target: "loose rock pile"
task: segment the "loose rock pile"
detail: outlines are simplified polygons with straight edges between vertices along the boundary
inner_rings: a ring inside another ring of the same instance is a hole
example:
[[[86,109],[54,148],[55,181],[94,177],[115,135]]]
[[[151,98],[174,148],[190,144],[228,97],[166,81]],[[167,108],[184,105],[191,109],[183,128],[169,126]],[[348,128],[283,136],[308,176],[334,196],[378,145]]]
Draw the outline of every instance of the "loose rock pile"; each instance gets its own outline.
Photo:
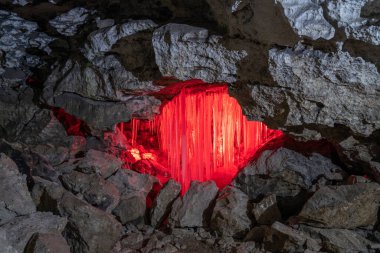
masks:
[[[152,194],[159,182],[155,177],[122,168],[122,161],[104,151],[91,149],[94,145],[89,142],[83,144],[82,149],[57,166],[45,159],[44,166],[29,163],[20,153],[27,153],[28,148],[3,141],[2,146],[5,153],[0,154],[0,248],[6,253],[75,252],[103,253],[174,252],[375,252],[380,248],[377,216],[380,203],[380,185],[360,176],[351,176],[324,156],[314,154],[308,157],[286,148],[265,151],[253,162],[247,165],[235,178],[231,185],[219,190],[213,181],[203,182],[193,181],[188,191],[180,198],[181,185],[172,180],[162,185],[160,191]],[[48,167],[55,171],[53,177]],[[147,200],[152,201],[152,205],[147,205]]]

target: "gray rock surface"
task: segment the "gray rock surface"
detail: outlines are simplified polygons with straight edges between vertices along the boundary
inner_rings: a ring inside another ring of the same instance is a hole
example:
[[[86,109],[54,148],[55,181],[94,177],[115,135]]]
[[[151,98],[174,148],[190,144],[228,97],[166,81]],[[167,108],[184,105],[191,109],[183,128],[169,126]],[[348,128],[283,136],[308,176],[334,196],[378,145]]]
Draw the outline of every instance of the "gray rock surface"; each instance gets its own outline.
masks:
[[[118,158],[107,153],[92,149],[88,151],[83,159],[81,159],[77,165],[77,169],[81,172],[88,174],[94,173],[100,175],[102,178],[107,179],[118,170],[122,168],[121,167],[123,162]]]
[[[118,204],[112,212],[118,219],[124,225],[128,223],[141,224],[145,223],[146,203],[146,196],[141,192],[134,192],[136,193],[131,193],[127,195],[122,196]]]
[[[201,79],[207,82],[231,82],[236,81],[237,69],[237,62],[247,56],[246,51],[229,50],[221,44],[222,37],[209,34],[207,29],[181,24],[169,24],[156,29],[154,32],[152,40],[156,58],[156,62],[163,76],[173,76],[181,80],[196,79]]]
[[[107,180],[111,181],[117,187],[121,194],[126,196],[130,194],[138,193],[142,193],[146,197],[152,189],[154,183],[158,182],[156,178],[150,175],[146,174],[141,174],[131,170],[119,170]]]
[[[324,1],[316,0],[278,0],[284,9],[284,12],[288,19],[293,29],[301,36],[306,36],[311,38],[314,40],[321,38],[329,40],[334,37],[335,31],[334,27],[329,23],[327,21],[324,17],[322,6],[319,4]]]
[[[281,50],[273,49],[269,52],[270,73],[280,86],[277,90],[272,89],[271,97],[288,105],[289,111],[286,117],[285,126],[299,126],[305,124],[318,124],[324,126],[332,127],[336,124],[346,125],[354,133],[363,136],[368,136],[380,127],[379,103],[380,75],[375,65],[358,57],[352,57],[349,53],[340,51],[334,54],[329,55],[320,51],[299,46],[292,50],[288,49]],[[268,114],[273,109],[264,109]]]
[[[376,249],[379,245],[372,242],[368,240],[358,233],[352,230],[344,229],[323,229],[306,226],[303,226],[299,229],[309,234],[314,238],[322,243],[323,248],[329,252],[339,253],[348,252],[370,252],[369,249]]]
[[[37,233],[32,236],[27,245],[24,252],[27,253],[70,253],[70,248],[66,241],[65,240],[60,234],[44,233]]]
[[[380,25],[378,24],[379,18],[375,16],[371,18],[362,17],[362,8],[368,3],[375,2],[377,1],[361,0],[339,0],[337,1],[327,1],[327,6],[328,14],[333,20],[337,22],[338,26],[344,28],[345,33],[348,38],[352,38],[373,44],[374,45],[380,45]]]
[[[161,224],[163,220],[170,212],[172,205],[175,200],[179,195],[181,191],[181,185],[172,179],[170,179],[162,188],[155,199],[154,200],[150,213],[150,220],[151,224],[153,227],[157,227]]]
[[[380,195],[380,185],[376,183],[358,183],[360,184],[335,186],[326,186],[321,188],[307,201],[299,215],[303,222],[317,227],[332,228],[345,228],[370,227],[374,226],[377,221],[377,216],[379,207]]]
[[[130,120],[132,116],[139,117],[148,118],[159,112],[160,101],[152,96],[145,95],[148,93],[159,90],[159,87],[153,85],[152,81],[141,81],[131,72],[126,69],[115,54],[110,54],[113,45],[121,39],[136,34],[136,33],[154,28],[156,25],[152,20],[138,20],[97,30],[90,34],[82,52],[91,64],[80,61],[68,60],[63,64],[59,64],[52,72],[44,84],[43,98],[45,102],[53,106],[65,108],[68,113],[73,114],[84,120],[92,127],[98,129],[109,129],[117,123]],[[135,58],[141,57],[138,55],[131,56]]]
[[[26,180],[26,176],[21,174],[18,170],[18,168],[14,161],[4,154],[0,153],[0,219],[0,225],[4,224],[13,218],[17,216],[25,215],[30,214],[36,212],[36,208],[27,187]]]
[[[276,197],[273,193],[263,199],[259,202],[254,204],[253,210],[252,211],[256,221],[259,224],[267,224],[269,225],[276,221],[280,221],[281,219],[281,213],[278,207]]]
[[[265,248],[270,251],[274,251],[275,252],[281,250],[287,252],[304,252],[305,249],[307,249],[318,252],[322,247],[319,241],[310,237],[307,233],[294,229],[279,222],[276,222],[272,224],[270,232],[266,234],[264,240]]]
[[[119,204],[120,194],[117,188],[110,182],[105,180],[100,176],[96,174],[87,175],[73,170],[70,174],[63,175],[61,179],[64,186],[68,189],[75,194],[80,193],[87,202],[100,209],[105,211],[110,212]]]
[[[6,232],[4,230],[0,230],[0,247],[4,253],[19,253],[21,252],[17,250],[12,246],[10,241],[8,240],[7,239]]]
[[[339,174],[342,172],[340,168],[333,164],[331,160],[318,154],[314,154],[309,157],[304,156],[294,151],[284,148],[280,148],[275,151],[269,150],[264,151],[256,160],[250,163],[237,174],[232,183],[236,187],[248,195],[250,199],[257,201],[271,194],[275,194],[278,206],[283,216],[294,215],[299,212],[308,197],[308,191],[312,191],[313,186],[320,178],[324,178],[330,180],[335,172]]]
[[[67,36],[73,36],[77,34],[78,29],[81,25],[85,24],[89,16],[90,12],[90,11],[82,7],[78,7],[60,15],[49,21],[49,24],[53,27],[61,34]]]
[[[64,235],[72,251],[77,252],[85,252],[98,253],[109,252],[117,241],[120,239],[122,232],[122,225],[111,215],[103,211],[92,206],[84,201],[79,199],[69,192],[65,190],[60,186],[49,184],[44,187],[39,206],[39,209],[44,210],[51,210],[58,213],[62,216],[67,217],[68,223],[64,231]]]
[[[34,233],[61,233],[64,229],[67,223],[67,219],[52,214],[47,212],[38,212],[24,216],[20,216],[13,219],[0,227],[0,234],[5,233],[6,240],[8,241],[13,248],[19,252],[24,252],[24,249],[30,239]]]
[[[25,49],[32,48],[37,48],[48,53],[52,50],[47,45],[54,40],[44,33],[38,31],[39,28],[37,23],[26,20],[18,16],[16,13],[0,10],[0,49],[2,52],[6,52],[4,59],[0,67],[0,75],[3,74],[6,68],[23,67],[35,67],[43,63],[40,58],[34,55],[27,53]],[[24,73],[29,73],[26,68]]]
[[[211,214],[213,203],[217,195],[218,191],[216,184],[212,181],[203,182],[196,181],[192,181],[188,190],[182,199],[177,199],[174,203],[169,218],[169,222],[172,226],[179,227],[202,227],[208,225]]]
[[[249,230],[251,225],[251,221],[248,215],[249,212],[248,207],[248,203],[249,199],[247,195],[238,189],[234,188],[230,186],[226,186],[219,194],[213,211],[211,221],[211,228],[215,231],[222,236],[226,236],[241,237],[245,235]]]

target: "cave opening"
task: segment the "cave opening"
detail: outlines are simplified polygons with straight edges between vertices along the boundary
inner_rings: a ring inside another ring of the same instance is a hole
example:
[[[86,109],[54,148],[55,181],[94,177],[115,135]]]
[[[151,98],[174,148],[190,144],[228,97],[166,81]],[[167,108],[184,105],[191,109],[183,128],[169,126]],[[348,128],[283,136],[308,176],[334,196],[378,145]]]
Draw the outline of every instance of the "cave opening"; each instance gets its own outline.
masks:
[[[205,181],[213,179],[220,188],[229,184],[238,171],[252,158],[257,150],[269,141],[282,135],[282,131],[269,129],[263,122],[248,121],[243,114],[240,106],[236,100],[228,95],[228,88],[226,84],[217,84],[207,85],[196,82],[187,81],[176,85],[181,88],[176,96],[163,104],[160,114],[149,120],[133,118],[130,122],[119,123],[113,133],[106,134],[105,138],[113,143],[111,151],[123,159],[129,168],[140,172],[154,175],[160,179],[163,183],[171,177],[182,184],[182,193],[186,192],[193,180]]]

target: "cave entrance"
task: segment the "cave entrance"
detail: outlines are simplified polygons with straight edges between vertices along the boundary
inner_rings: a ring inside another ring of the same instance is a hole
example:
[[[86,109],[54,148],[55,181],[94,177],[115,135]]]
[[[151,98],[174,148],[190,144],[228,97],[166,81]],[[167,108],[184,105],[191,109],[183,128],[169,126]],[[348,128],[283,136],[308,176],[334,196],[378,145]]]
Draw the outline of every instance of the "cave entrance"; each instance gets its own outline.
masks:
[[[215,181],[220,188],[229,184],[238,171],[248,162],[262,145],[274,138],[283,135],[281,131],[269,129],[266,125],[260,122],[248,121],[242,113],[242,109],[236,100],[229,96],[227,84],[201,84],[189,81],[182,84],[179,92],[175,97],[163,104],[160,114],[150,120],[133,119],[129,122],[118,124],[112,136],[113,141],[124,148],[125,152],[119,152],[118,156],[123,158],[131,169],[155,175],[163,182],[171,178],[181,183],[183,193],[187,190],[192,180],[206,181],[211,179]]]

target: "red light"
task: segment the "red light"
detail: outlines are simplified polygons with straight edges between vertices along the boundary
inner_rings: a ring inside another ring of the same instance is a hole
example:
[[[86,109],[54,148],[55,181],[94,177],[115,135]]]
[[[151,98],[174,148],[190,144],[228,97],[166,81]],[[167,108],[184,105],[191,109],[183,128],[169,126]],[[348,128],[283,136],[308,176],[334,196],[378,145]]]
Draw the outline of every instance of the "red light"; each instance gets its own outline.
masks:
[[[138,149],[140,159],[150,159],[157,157],[155,164],[160,163],[160,169],[166,169],[165,174],[181,183],[183,192],[187,190],[192,180],[206,181],[212,178],[221,188],[229,183],[241,167],[245,165],[263,143],[273,137],[281,135],[281,131],[271,130],[260,122],[247,121],[237,101],[228,95],[228,89],[226,85],[193,85],[187,81],[188,86],[183,87],[177,96],[163,106],[161,114],[149,121],[134,119],[129,123],[124,123],[119,126],[124,132],[134,150],[138,145],[143,146]],[[155,155],[151,152],[145,152],[144,148],[155,149]]]

